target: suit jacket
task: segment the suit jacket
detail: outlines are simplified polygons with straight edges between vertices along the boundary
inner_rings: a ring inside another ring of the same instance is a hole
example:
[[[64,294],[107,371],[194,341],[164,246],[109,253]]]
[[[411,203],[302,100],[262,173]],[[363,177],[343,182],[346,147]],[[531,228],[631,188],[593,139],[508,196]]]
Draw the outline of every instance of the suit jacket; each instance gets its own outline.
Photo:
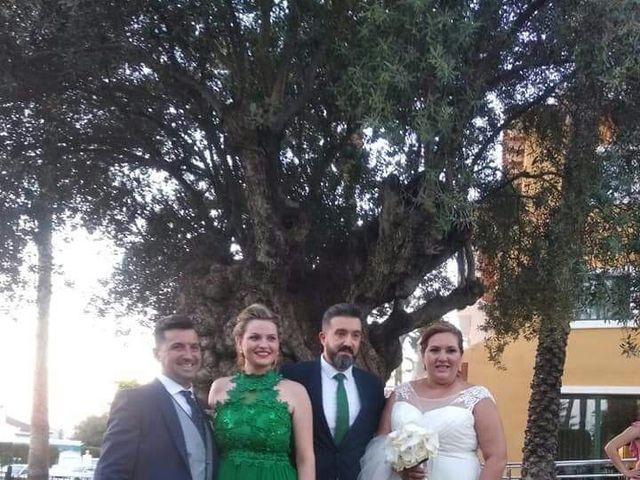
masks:
[[[340,445],[336,445],[332,436],[324,414],[322,396],[321,366],[319,358],[313,361],[284,365],[281,370],[284,377],[299,382],[305,386],[310,397],[313,411],[314,449],[315,453],[316,475],[317,480],[356,480],[360,470],[360,460],[368,443],[375,433],[385,403],[384,390],[384,385],[381,379],[359,368],[353,367],[353,375],[361,401],[361,410]]]
[[[160,381],[157,379],[149,384],[136,388],[119,391],[112,404],[109,420],[94,478],[96,480],[192,480],[188,460],[184,436],[172,398]],[[217,460],[214,447],[213,457],[212,480],[216,477]],[[211,427],[205,421],[208,433],[213,441]]]

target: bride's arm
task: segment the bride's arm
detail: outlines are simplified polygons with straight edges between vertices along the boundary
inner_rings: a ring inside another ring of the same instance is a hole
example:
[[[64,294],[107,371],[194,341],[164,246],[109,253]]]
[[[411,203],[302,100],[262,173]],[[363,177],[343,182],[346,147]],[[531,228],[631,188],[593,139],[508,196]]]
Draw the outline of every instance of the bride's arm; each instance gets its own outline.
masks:
[[[391,431],[391,414],[395,400],[395,391],[391,393],[391,394],[387,400],[380,419],[379,422],[377,431],[376,436],[387,434]]]
[[[485,398],[477,403],[474,408],[473,413],[475,420],[475,428],[478,440],[478,444],[484,459],[484,465],[479,480],[500,480],[507,462],[506,442],[500,416],[496,405],[491,399]]]

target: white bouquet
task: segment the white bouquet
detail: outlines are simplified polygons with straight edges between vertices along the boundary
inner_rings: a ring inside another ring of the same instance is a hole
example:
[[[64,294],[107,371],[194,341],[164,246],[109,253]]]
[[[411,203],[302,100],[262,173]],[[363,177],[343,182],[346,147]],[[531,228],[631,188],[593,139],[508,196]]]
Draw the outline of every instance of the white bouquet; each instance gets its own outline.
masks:
[[[396,472],[415,466],[436,455],[439,445],[438,437],[437,433],[428,430],[414,423],[406,423],[400,428],[389,433],[386,440],[385,447],[386,460],[390,463]]]

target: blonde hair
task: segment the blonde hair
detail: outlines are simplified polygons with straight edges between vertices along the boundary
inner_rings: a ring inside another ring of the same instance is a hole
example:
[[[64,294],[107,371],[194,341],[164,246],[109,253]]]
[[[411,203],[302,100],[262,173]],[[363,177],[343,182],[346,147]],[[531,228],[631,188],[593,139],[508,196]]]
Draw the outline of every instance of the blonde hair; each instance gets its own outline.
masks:
[[[241,311],[236,318],[235,325],[232,332],[237,345],[237,340],[243,337],[247,329],[248,324],[252,321],[257,320],[270,321],[275,325],[278,337],[280,339],[280,320],[279,316],[272,312],[269,308],[262,304],[258,303],[255,303],[250,305]],[[244,365],[244,356],[241,350],[237,346],[237,363],[241,369]]]

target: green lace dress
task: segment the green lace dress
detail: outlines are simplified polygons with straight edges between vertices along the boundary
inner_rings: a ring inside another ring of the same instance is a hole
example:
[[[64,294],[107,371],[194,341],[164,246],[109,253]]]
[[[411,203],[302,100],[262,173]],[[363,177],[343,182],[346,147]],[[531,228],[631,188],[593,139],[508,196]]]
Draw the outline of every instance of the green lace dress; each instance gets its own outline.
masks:
[[[235,385],[228,391],[228,399],[216,404],[213,426],[220,457],[218,480],[297,480],[297,474],[292,462],[292,422],[287,403],[278,399],[278,392],[275,387],[282,378],[277,372],[271,371],[263,375],[254,375],[239,373],[231,379]]]

